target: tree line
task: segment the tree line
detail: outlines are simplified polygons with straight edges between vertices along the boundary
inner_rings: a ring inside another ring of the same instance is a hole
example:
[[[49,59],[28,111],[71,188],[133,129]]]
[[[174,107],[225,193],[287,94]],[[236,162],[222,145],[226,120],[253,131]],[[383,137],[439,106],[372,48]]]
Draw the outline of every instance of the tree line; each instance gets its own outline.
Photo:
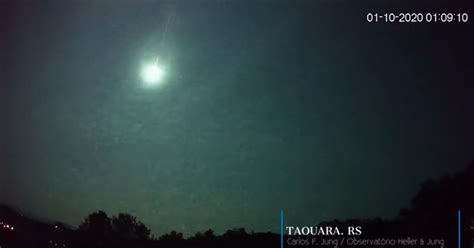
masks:
[[[281,235],[269,232],[265,233],[249,232],[243,228],[236,228],[228,230],[220,235],[216,235],[212,229],[197,233],[186,239],[181,232],[173,231],[157,237],[151,235],[151,230],[134,216],[126,213],[120,213],[115,216],[109,216],[103,211],[97,211],[90,214],[84,219],[77,229],[71,228],[61,223],[48,224],[28,218],[9,208],[0,205],[0,221],[7,221],[16,227],[15,231],[8,229],[0,228],[0,244],[1,248],[22,247],[40,247],[103,248],[114,247],[119,248],[150,247],[209,247],[278,247]],[[407,208],[401,209],[398,215],[392,219],[373,218],[369,219],[353,219],[341,221],[335,220],[322,222],[318,225],[341,226],[341,230],[350,225],[362,225],[364,229],[363,237],[379,237],[422,236],[430,235],[437,238],[442,238],[446,240],[446,247],[457,246],[458,211],[462,211],[462,237],[474,237],[474,172],[474,161],[464,169],[454,174],[448,174],[436,179],[426,180],[412,200]],[[463,248],[471,245],[469,239],[463,239]]]

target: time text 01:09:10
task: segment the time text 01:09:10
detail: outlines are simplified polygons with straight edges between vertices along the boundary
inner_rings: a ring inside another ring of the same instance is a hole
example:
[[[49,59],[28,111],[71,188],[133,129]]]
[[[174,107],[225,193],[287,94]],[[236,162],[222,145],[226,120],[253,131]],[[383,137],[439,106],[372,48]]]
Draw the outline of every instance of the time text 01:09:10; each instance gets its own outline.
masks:
[[[366,17],[366,21],[370,23],[430,23],[434,23],[438,22],[443,23],[466,23],[469,21],[469,17],[468,13],[453,13],[448,12],[444,13],[367,13]]]

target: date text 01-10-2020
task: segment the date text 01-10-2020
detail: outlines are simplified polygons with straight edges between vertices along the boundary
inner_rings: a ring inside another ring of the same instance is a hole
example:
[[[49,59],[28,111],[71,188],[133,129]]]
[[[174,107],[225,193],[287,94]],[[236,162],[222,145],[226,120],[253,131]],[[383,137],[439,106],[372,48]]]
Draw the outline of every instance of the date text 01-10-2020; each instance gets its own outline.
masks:
[[[370,23],[377,23],[381,22],[392,23],[434,23],[438,22],[443,23],[466,23],[469,21],[469,17],[468,13],[453,13],[448,12],[444,13],[367,13],[366,17],[366,21]]]

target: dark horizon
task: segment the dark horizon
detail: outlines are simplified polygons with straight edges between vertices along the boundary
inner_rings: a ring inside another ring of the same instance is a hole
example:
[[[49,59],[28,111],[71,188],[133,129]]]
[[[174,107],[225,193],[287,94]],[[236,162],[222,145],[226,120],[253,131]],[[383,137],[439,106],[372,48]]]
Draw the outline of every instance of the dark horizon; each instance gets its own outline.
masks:
[[[50,223],[39,222],[25,216],[14,209],[0,204],[0,245],[8,248],[21,247],[61,247],[65,248],[104,247],[144,248],[149,247],[249,247],[276,247],[279,242],[281,247],[294,246],[304,246],[304,240],[310,240],[314,247],[326,247],[324,239],[329,237],[331,244],[340,238],[337,234],[324,234],[322,239],[316,238],[318,243],[314,245],[315,236],[298,234],[294,237],[291,231],[278,234],[269,232],[255,232],[240,228],[232,228],[220,234],[210,229],[186,236],[174,230],[160,235],[151,235],[150,229],[134,216],[123,212],[115,217],[100,211],[89,214],[77,229],[72,229],[60,222]],[[405,244],[420,241],[419,237],[429,239],[428,243],[435,242],[442,247],[451,247],[456,243],[460,246],[471,246],[474,223],[474,201],[471,196],[474,192],[474,160],[461,171],[424,181],[417,193],[412,199],[409,208],[401,209],[395,220],[387,220],[382,218],[364,219],[334,220],[317,223],[318,227],[343,228],[357,225],[363,232],[353,235],[348,235],[347,238],[361,242],[365,240],[392,240],[383,242],[391,242]],[[393,247],[393,244],[386,243],[387,245],[381,243],[376,247]],[[281,217],[283,222],[283,211]]]
[[[430,178],[419,184],[418,192],[410,198],[410,202],[403,208],[399,209],[397,215],[391,218],[386,218],[378,216],[371,218],[362,218],[355,217],[344,219],[329,219],[323,220],[318,223],[310,223],[317,225],[328,225],[328,223],[349,223],[353,222],[368,223],[376,223],[379,221],[389,223],[395,223],[398,221],[416,223],[416,220],[409,219],[418,217],[416,211],[426,211],[418,206],[427,202],[437,201],[450,199],[451,204],[434,211],[442,211],[443,214],[451,215],[459,211],[464,211],[466,224],[463,228],[470,228],[470,218],[474,218],[473,206],[474,202],[465,199],[473,189],[470,179],[474,170],[474,160],[470,160],[472,161],[460,171],[443,175],[438,178]],[[42,222],[55,228],[59,225],[67,230],[80,230],[85,220],[92,214],[103,212],[108,214],[99,208],[83,218],[78,226],[74,226],[59,220],[50,220],[37,216],[32,215],[15,206],[0,202],[0,221],[4,221],[6,215],[9,219],[16,215],[19,218],[25,218],[34,221]],[[190,234],[180,233],[184,239],[191,239],[195,238],[199,235],[211,231],[213,235],[224,236],[230,231],[238,231],[242,230],[249,234],[268,234],[281,235],[277,232],[265,231],[256,232],[245,227],[237,227],[233,226],[220,233],[215,233],[212,228],[201,230]],[[150,238],[156,240],[177,230],[171,229],[163,233],[155,233],[150,229]],[[122,212],[114,216],[107,214],[110,219],[114,218],[120,214],[130,214]],[[436,192],[436,194],[430,193],[427,194],[427,190]],[[438,220],[450,219],[450,217],[443,217]],[[455,194],[451,194],[449,190],[455,190]],[[285,211],[281,208],[280,211]],[[456,189],[456,187],[463,190]],[[136,220],[142,222],[138,219]]]
[[[357,5],[340,1],[280,1],[276,2],[204,1],[200,3],[185,1],[100,1],[39,1],[0,1],[1,100],[0,201],[24,210],[30,214],[76,226],[90,213],[100,209],[112,215],[122,212],[134,215],[157,234],[175,230],[188,235],[211,228],[218,234],[236,226],[259,232],[279,232],[278,212],[285,208],[287,222],[300,225],[335,219],[395,217],[410,201],[425,180],[460,170],[473,159],[474,128],[473,22],[408,24],[367,22],[366,13],[380,11],[440,11],[465,12],[474,18],[469,2],[445,3],[397,3],[390,1]]]

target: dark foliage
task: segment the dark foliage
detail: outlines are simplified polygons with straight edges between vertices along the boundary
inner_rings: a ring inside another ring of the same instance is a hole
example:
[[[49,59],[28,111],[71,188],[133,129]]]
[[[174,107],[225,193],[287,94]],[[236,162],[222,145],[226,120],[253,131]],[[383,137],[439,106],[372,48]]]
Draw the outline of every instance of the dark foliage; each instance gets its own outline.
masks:
[[[37,221],[27,217],[8,206],[0,205],[0,221],[16,228],[13,230],[0,227],[0,244],[2,248],[23,247],[75,247],[79,248],[136,247],[270,247],[278,247],[280,240],[280,236],[272,233],[249,233],[243,228],[230,229],[218,237],[211,229],[203,232],[198,232],[193,236],[186,239],[181,232],[173,231],[162,235],[158,239],[150,238],[150,230],[141,222],[129,214],[121,213],[117,216],[110,217],[103,211],[95,212],[86,217],[76,231],[59,222],[50,224]],[[349,226],[363,226],[364,234],[358,238],[394,238],[412,236],[426,237],[430,235],[437,238],[444,238],[447,242],[444,247],[456,247],[457,219],[458,210],[462,210],[463,216],[462,236],[467,237],[472,236],[472,231],[469,227],[474,219],[474,161],[466,169],[452,175],[446,175],[436,180],[431,179],[424,182],[408,208],[400,210],[399,216],[392,220],[387,220],[379,218],[363,220],[356,219],[343,221],[335,220],[318,224],[321,225],[339,226],[342,230]],[[470,240],[465,239],[462,246],[468,248]]]

